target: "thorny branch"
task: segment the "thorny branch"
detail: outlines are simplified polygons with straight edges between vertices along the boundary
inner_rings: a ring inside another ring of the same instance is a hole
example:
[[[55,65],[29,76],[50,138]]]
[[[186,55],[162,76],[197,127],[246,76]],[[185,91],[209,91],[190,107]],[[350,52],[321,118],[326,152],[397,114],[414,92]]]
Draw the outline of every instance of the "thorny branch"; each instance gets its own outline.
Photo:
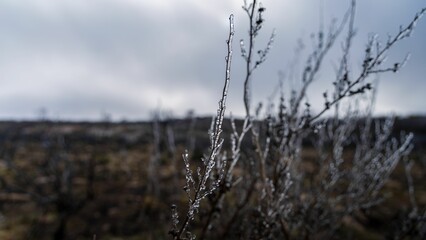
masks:
[[[194,215],[198,210],[201,200],[215,191],[224,177],[225,166],[226,162],[223,163],[221,175],[208,189],[207,182],[210,178],[211,173],[215,165],[215,160],[221,149],[223,141],[220,136],[222,132],[222,127],[226,106],[226,102],[230,80],[232,56],[232,45],[234,33],[234,19],[233,15],[230,15],[229,20],[229,33],[227,43],[226,69],[224,86],[222,92],[222,96],[220,100],[216,118],[212,123],[212,127],[209,133],[211,142],[210,151],[208,158],[203,160],[204,166],[202,172],[198,169],[198,186],[194,188],[194,195],[191,197],[191,188],[188,183],[195,184],[190,168],[187,153],[183,157],[185,161],[187,184],[184,189],[188,193],[189,203],[188,212],[179,230],[178,229],[178,217],[175,206],[173,204],[172,209],[173,227],[170,233],[174,239],[182,239],[182,235],[187,229],[190,222],[194,219]],[[192,234],[187,231],[187,235],[192,239]]]
[[[377,69],[385,61],[385,56],[389,49],[398,42],[410,36],[420,18],[425,14],[426,8],[423,8],[404,29],[401,25],[399,32],[393,37],[389,37],[385,47],[381,48],[376,36],[372,37],[369,41],[366,48],[362,71],[357,78],[353,81],[350,80],[347,71],[343,76],[343,81],[347,84],[346,88],[331,101],[327,103],[325,107],[317,114],[309,119],[308,123],[311,124],[320,117],[332,106],[336,104],[344,98],[352,96],[356,94],[362,93],[372,88],[369,82],[355,90],[353,89],[361,83],[371,74],[387,72],[397,72],[404,65],[408,58],[407,56],[401,63],[396,63],[391,67],[383,69]],[[376,47],[376,56],[372,55],[374,44]]]

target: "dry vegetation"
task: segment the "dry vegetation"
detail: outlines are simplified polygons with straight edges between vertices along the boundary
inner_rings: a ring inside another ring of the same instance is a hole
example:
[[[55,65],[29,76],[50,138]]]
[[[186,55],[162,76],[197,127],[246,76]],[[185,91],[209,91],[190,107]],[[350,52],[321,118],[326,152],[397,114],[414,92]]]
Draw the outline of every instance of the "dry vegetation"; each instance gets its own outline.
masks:
[[[232,67],[234,26],[231,14],[226,49],[225,78],[216,115],[212,121],[192,116],[180,120],[167,117],[159,110],[154,113],[152,122],[130,123],[110,123],[2,122],[0,129],[0,239],[195,239],[329,239],[424,239],[426,235],[426,191],[424,183],[426,179],[425,118],[398,119],[390,117],[375,120],[373,113],[377,75],[388,72],[396,74],[405,63],[405,59],[391,63],[385,62],[387,53],[402,40],[409,37],[426,8],[422,10],[407,24],[402,26],[382,44],[375,36],[368,39],[360,68],[353,67],[350,53],[354,34],[356,1],[352,1],[342,19],[331,24],[329,30],[319,29],[313,38],[313,48],[302,64],[299,86],[289,89],[280,81],[277,98],[254,109],[251,98],[251,82],[255,81],[253,72],[264,63],[275,39],[273,32],[265,47],[259,49],[255,43],[264,23],[265,7],[254,0],[244,2],[243,9],[249,20],[248,38],[240,41],[240,53],[246,65],[243,101],[247,115],[242,119],[225,118],[226,102]],[[323,92],[324,101],[323,108],[315,112],[311,109],[306,93],[311,84],[317,80],[324,58],[335,45],[342,46],[335,79],[329,89]]]
[[[84,201],[84,205],[67,216],[63,239],[92,239],[94,234],[99,239],[167,239],[171,221],[170,206],[175,203],[186,207],[186,199],[182,189],[185,184],[183,171],[176,171],[170,163],[171,155],[166,128],[171,127],[174,131],[176,148],[177,168],[183,169],[183,161],[179,158],[188,144],[188,131],[193,136],[196,143],[192,156],[199,159],[208,144],[208,138],[205,130],[210,124],[210,119],[176,120],[160,121],[160,152],[158,171],[158,195],[148,192],[147,168],[153,152],[152,137],[152,123],[126,123],[120,124],[102,123],[4,122],[0,124],[1,153],[0,180],[2,190],[0,196],[1,210],[0,239],[52,239],[59,226],[60,213],[52,200],[44,202],[30,193],[42,194],[41,198],[56,198],[62,192],[55,187],[55,175],[59,174],[65,183],[64,168],[58,167],[56,171],[42,169],[55,157],[67,158],[73,166],[72,174],[68,175],[70,179],[71,189],[66,198],[71,201]],[[344,219],[344,226],[337,235],[379,239],[387,232],[391,224],[395,223],[410,209],[410,205],[404,169],[400,163],[384,188],[386,195],[385,203],[380,206]],[[412,154],[414,165],[412,171],[417,202],[420,210],[426,207],[426,187],[424,186],[426,166],[426,154],[422,148],[426,131],[426,118],[413,118],[396,121],[398,130],[414,131],[418,144]],[[304,161],[301,167],[310,175],[316,170],[314,163],[316,152],[307,142],[307,149],[301,154]],[[200,214],[204,219],[208,213],[202,209]],[[225,135],[232,129],[225,127]],[[236,175],[243,173],[237,169]],[[242,125],[239,120],[236,125]],[[60,162],[66,161],[56,158]]]

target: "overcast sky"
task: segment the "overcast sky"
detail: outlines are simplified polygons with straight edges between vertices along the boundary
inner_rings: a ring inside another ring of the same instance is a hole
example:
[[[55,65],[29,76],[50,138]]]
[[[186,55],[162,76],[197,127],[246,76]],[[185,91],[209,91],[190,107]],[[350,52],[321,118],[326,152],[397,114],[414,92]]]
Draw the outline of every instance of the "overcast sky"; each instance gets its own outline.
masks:
[[[47,117],[54,119],[92,120],[100,119],[103,112],[110,113],[115,120],[128,119],[148,119],[152,110],[158,107],[173,111],[175,116],[183,116],[187,110],[192,109],[198,114],[215,114],[223,82],[229,14],[234,13],[236,31],[231,86],[229,94],[227,111],[237,115],[243,113],[243,65],[238,45],[239,39],[247,37],[247,19],[241,8],[243,0],[60,0],[0,0],[0,119],[25,119],[37,117],[41,108],[47,109]],[[320,0],[264,0],[263,4],[266,8],[263,35],[257,42],[261,48],[274,28],[277,34],[273,48],[268,59],[255,74],[253,79],[254,101],[264,101],[278,84],[278,71],[287,71],[298,39],[304,39],[307,53],[310,49],[310,34],[319,28]],[[412,37],[402,42],[389,54],[388,63],[392,64],[411,52],[410,62],[397,74],[383,74],[380,81],[377,109],[378,114],[395,113],[403,115],[416,114],[426,114],[425,102],[426,78],[426,17],[418,25]],[[352,68],[356,71],[360,69],[363,51],[369,34],[377,33],[384,42],[388,34],[396,34],[400,25],[408,23],[421,8],[426,6],[423,0],[359,0],[357,4],[356,23],[357,34],[352,52]],[[320,72],[320,79],[309,93],[315,107],[322,103],[322,91],[332,88],[330,82],[333,77],[332,66],[337,64],[341,43],[340,39],[330,56],[324,61],[325,71]],[[323,0],[326,25],[333,18],[341,19],[349,5],[349,1],[335,0]]]

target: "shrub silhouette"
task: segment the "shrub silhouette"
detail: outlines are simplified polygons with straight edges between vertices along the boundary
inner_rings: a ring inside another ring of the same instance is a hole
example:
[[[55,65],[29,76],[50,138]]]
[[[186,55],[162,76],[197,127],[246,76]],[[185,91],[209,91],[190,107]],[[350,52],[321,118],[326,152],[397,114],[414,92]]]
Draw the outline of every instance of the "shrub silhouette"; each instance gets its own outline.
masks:
[[[230,145],[226,145],[222,132],[230,75],[234,29],[233,15],[230,15],[224,87],[217,112],[209,131],[210,145],[200,165],[194,167],[187,152],[183,155],[186,183],[183,189],[187,195],[188,205],[185,210],[172,205],[172,228],[169,232],[174,239],[194,239],[196,235],[201,239],[241,238],[246,239],[329,239],[337,236],[357,218],[386,200],[382,190],[398,163],[404,159],[413,210],[389,232],[390,237],[402,238],[406,236],[424,238],[426,230],[425,215],[416,206],[408,156],[412,148],[413,135],[401,133],[397,136],[392,135],[394,117],[373,120],[372,116],[376,92],[376,79],[379,74],[387,72],[397,72],[405,63],[407,59],[388,65],[385,60],[387,53],[402,40],[410,36],[416,24],[426,9],[422,9],[408,25],[400,27],[399,31],[384,43],[380,43],[376,36],[368,38],[360,71],[351,68],[350,54],[354,36],[355,12],[356,4],[354,0],[340,22],[332,23],[328,31],[320,28],[314,39],[314,48],[307,58],[301,72],[300,87],[289,89],[280,82],[278,103],[271,100],[263,110],[261,105],[254,110],[251,98],[253,72],[264,63],[275,39],[275,33],[271,35],[265,48],[259,50],[255,43],[263,26],[266,9],[257,1],[244,1],[243,8],[249,20],[248,38],[240,41],[241,54],[246,66],[243,98],[246,114],[243,124],[237,125],[231,117]],[[344,40],[333,87],[323,93],[324,105],[320,111],[313,112],[307,99],[307,90],[317,78],[325,57],[336,44],[338,37],[344,34]]]

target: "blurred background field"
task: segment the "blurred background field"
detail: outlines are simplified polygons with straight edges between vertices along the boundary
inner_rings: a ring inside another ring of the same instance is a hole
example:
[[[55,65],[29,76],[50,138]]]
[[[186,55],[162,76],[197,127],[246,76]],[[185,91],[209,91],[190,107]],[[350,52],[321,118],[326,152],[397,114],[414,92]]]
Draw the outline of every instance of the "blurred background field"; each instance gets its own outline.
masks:
[[[209,143],[207,132],[211,119],[207,118],[173,119],[150,122],[52,122],[48,121],[28,122],[0,122],[0,239],[92,239],[95,235],[97,239],[169,239],[168,232],[171,227],[171,214],[170,207],[174,202],[183,213],[187,204],[185,194],[182,189],[185,183],[183,161],[181,155],[185,149],[189,149],[191,161],[196,164],[201,158]],[[364,212],[358,212],[352,217],[344,219],[344,227],[338,231],[338,236],[346,237],[350,236],[354,239],[382,239],[390,225],[410,209],[410,203],[403,165],[400,163],[383,190],[386,197],[383,204]],[[414,163],[412,170],[417,203],[420,209],[426,208],[426,117],[409,117],[396,119],[394,132],[413,132],[415,147],[411,155]],[[304,161],[302,165],[307,173],[316,171],[315,165],[311,162],[315,156],[307,142],[302,154]],[[225,120],[224,138],[228,138],[230,127],[229,121]],[[203,218],[203,208],[199,216]]]

